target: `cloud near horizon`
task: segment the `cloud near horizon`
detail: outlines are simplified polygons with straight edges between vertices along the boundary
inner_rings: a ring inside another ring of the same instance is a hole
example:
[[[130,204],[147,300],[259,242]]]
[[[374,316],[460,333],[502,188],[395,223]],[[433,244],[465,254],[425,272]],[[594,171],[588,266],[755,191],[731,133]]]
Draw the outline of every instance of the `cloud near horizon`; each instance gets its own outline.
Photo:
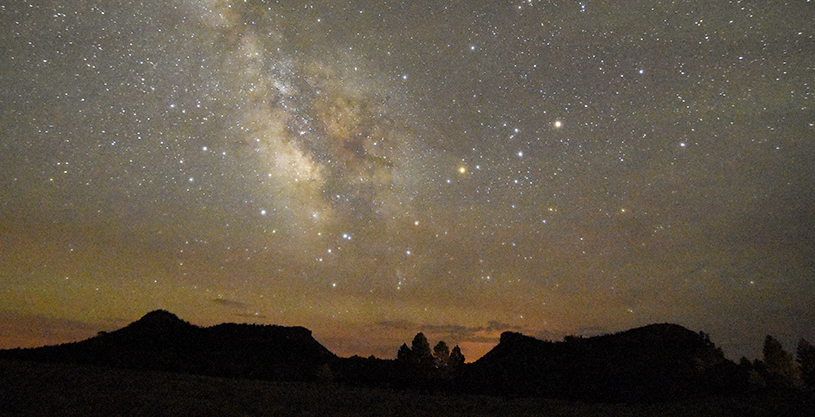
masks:
[[[104,330],[112,330],[119,327],[120,320],[111,321],[103,326],[96,324],[82,321],[48,317],[43,315],[23,313],[12,310],[0,310],[0,349],[27,348],[54,345],[87,339]]]
[[[399,330],[411,333],[411,339],[415,333],[421,332],[426,335],[429,339],[451,341],[456,344],[468,342],[479,343],[497,343],[501,332],[508,331],[512,331],[523,332],[524,329],[519,326],[497,321],[489,321],[486,326],[466,326],[455,324],[420,324],[412,322],[408,320],[377,321],[376,326],[393,330]]]
[[[231,309],[237,309],[244,310],[248,307],[245,303],[237,301],[222,298],[212,299],[212,302],[223,307]]]

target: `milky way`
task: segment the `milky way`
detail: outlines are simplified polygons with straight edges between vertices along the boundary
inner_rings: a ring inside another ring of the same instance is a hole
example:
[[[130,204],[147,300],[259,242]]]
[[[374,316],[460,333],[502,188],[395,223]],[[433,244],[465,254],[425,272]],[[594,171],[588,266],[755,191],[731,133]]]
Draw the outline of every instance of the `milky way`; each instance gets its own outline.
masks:
[[[501,331],[513,330],[548,339],[617,331],[654,322],[674,322],[709,333],[730,357],[757,356],[764,334],[773,334],[790,347],[799,337],[814,339],[815,286],[815,96],[815,4],[804,0],[778,4],[749,2],[589,1],[383,1],[339,2],[182,0],[167,2],[20,1],[0,7],[2,64],[0,170],[1,210],[0,327],[3,347],[65,342],[121,326],[158,307],[200,325],[232,321],[306,326],[333,352],[390,357],[417,332],[461,346],[470,360],[494,346]]]

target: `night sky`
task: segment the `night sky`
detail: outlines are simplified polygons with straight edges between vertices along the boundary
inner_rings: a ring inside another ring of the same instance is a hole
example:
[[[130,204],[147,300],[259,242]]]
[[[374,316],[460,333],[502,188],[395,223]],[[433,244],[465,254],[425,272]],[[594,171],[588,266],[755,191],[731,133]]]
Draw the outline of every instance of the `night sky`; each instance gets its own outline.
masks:
[[[196,325],[236,322],[305,326],[325,347],[342,356],[395,357],[398,346],[422,330],[431,341],[460,345],[469,362],[494,347],[502,331],[513,330],[547,340],[620,331],[656,322],[672,322],[709,334],[731,359],[759,357],[764,336],[772,333],[791,352],[801,336],[815,342],[815,5],[808,0],[778,1],[422,1],[173,0],[169,1],[14,0],[0,9],[0,347],[34,346],[79,340],[124,326],[154,309],[165,309]]]

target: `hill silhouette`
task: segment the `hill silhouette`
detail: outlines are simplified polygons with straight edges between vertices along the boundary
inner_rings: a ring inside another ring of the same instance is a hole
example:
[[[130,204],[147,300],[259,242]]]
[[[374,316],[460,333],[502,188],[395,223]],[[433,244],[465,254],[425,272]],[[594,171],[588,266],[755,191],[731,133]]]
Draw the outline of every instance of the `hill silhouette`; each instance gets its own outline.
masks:
[[[95,337],[83,341],[55,346],[0,351],[0,359],[52,362],[131,369],[168,371],[222,377],[232,377],[282,381],[303,381],[328,380],[347,385],[510,396],[528,396],[597,402],[651,402],[734,392],[746,387],[746,377],[738,372],[738,366],[725,358],[704,333],[696,333],[675,324],[655,324],[618,333],[588,338],[567,337],[561,342],[543,341],[519,333],[505,332],[501,336],[499,344],[476,362],[464,364],[454,372],[426,363],[413,365],[409,362],[361,357],[339,358],[315,340],[307,328],[226,323],[208,327],[195,326],[166,311],[156,310],[119,330],[100,333]]]
[[[704,333],[696,333],[676,324],[655,324],[619,333],[588,338],[567,337],[561,342],[543,341],[514,332],[503,332],[499,344],[479,360],[469,366],[462,382],[467,385],[467,391],[507,395],[537,396],[587,401],[627,402],[643,402],[671,400],[695,396],[736,392],[743,384],[737,373],[737,365],[726,358]]]
[[[16,349],[3,351],[0,358],[93,365],[132,369],[171,371],[223,377],[237,377],[274,380],[306,381],[315,379],[323,366],[337,358],[334,354],[314,340],[310,330],[302,327],[286,327],[270,325],[224,324],[203,328],[187,323],[168,311],[156,310],[123,328],[112,332],[101,332],[95,337],[80,342],[30,349]]]

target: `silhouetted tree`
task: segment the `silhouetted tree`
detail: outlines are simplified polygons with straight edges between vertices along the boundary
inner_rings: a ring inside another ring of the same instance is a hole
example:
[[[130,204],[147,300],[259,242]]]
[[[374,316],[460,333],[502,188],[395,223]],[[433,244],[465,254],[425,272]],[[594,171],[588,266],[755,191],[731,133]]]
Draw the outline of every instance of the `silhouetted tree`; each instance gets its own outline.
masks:
[[[423,389],[428,389],[428,383],[433,375],[435,360],[431,352],[430,346],[428,341],[424,334],[420,332],[414,338],[409,348],[405,343],[400,348],[397,354],[397,361],[400,365],[400,379],[402,384],[407,384],[407,386],[419,387]]]
[[[783,350],[782,345],[770,335],[766,335],[763,349],[763,356],[767,374],[769,378],[768,382],[785,385],[792,385],[795,381],[796,373],[797,369],[794,365],[791,355]]]
[[[420,332],[421,333],[417,333],[412,342],[411,350],[416,358],[419,362],[427,361],[428,359],[432,358],[432,355],[429,342],[428,341],[424,334]]]
[[[738,366],[738,371],[741,377],[748,387],[765,387],[766,382],[759,372],[758,365],[760,364],[763,370],[763,363],[758,360],[751,361],[743,356],[740,360]]]
[[[797,355],[796,361],[798,362],[800,368],[801,378],[804,383],[809,386],[815,386],[815,347],[803,338],[801,338],[798,344],[796,353]]]
[[[457,344],[453,349],[448,359],[448,367],[454,369],[458,369],[463,366],[464,362],[465,362],[465,358]]]
[[[404,363],[409,363],[413,362],[413,353],[407,344],[403,344],[399,349],[397,355],[397,360]]]
[[[448,360],[450,356],[450,351],[447,345],[444,341],[441,341],[434,347],[433,352],[434,356],[436,357],[438,366],[442,367],[446,367],[448,363]]]

